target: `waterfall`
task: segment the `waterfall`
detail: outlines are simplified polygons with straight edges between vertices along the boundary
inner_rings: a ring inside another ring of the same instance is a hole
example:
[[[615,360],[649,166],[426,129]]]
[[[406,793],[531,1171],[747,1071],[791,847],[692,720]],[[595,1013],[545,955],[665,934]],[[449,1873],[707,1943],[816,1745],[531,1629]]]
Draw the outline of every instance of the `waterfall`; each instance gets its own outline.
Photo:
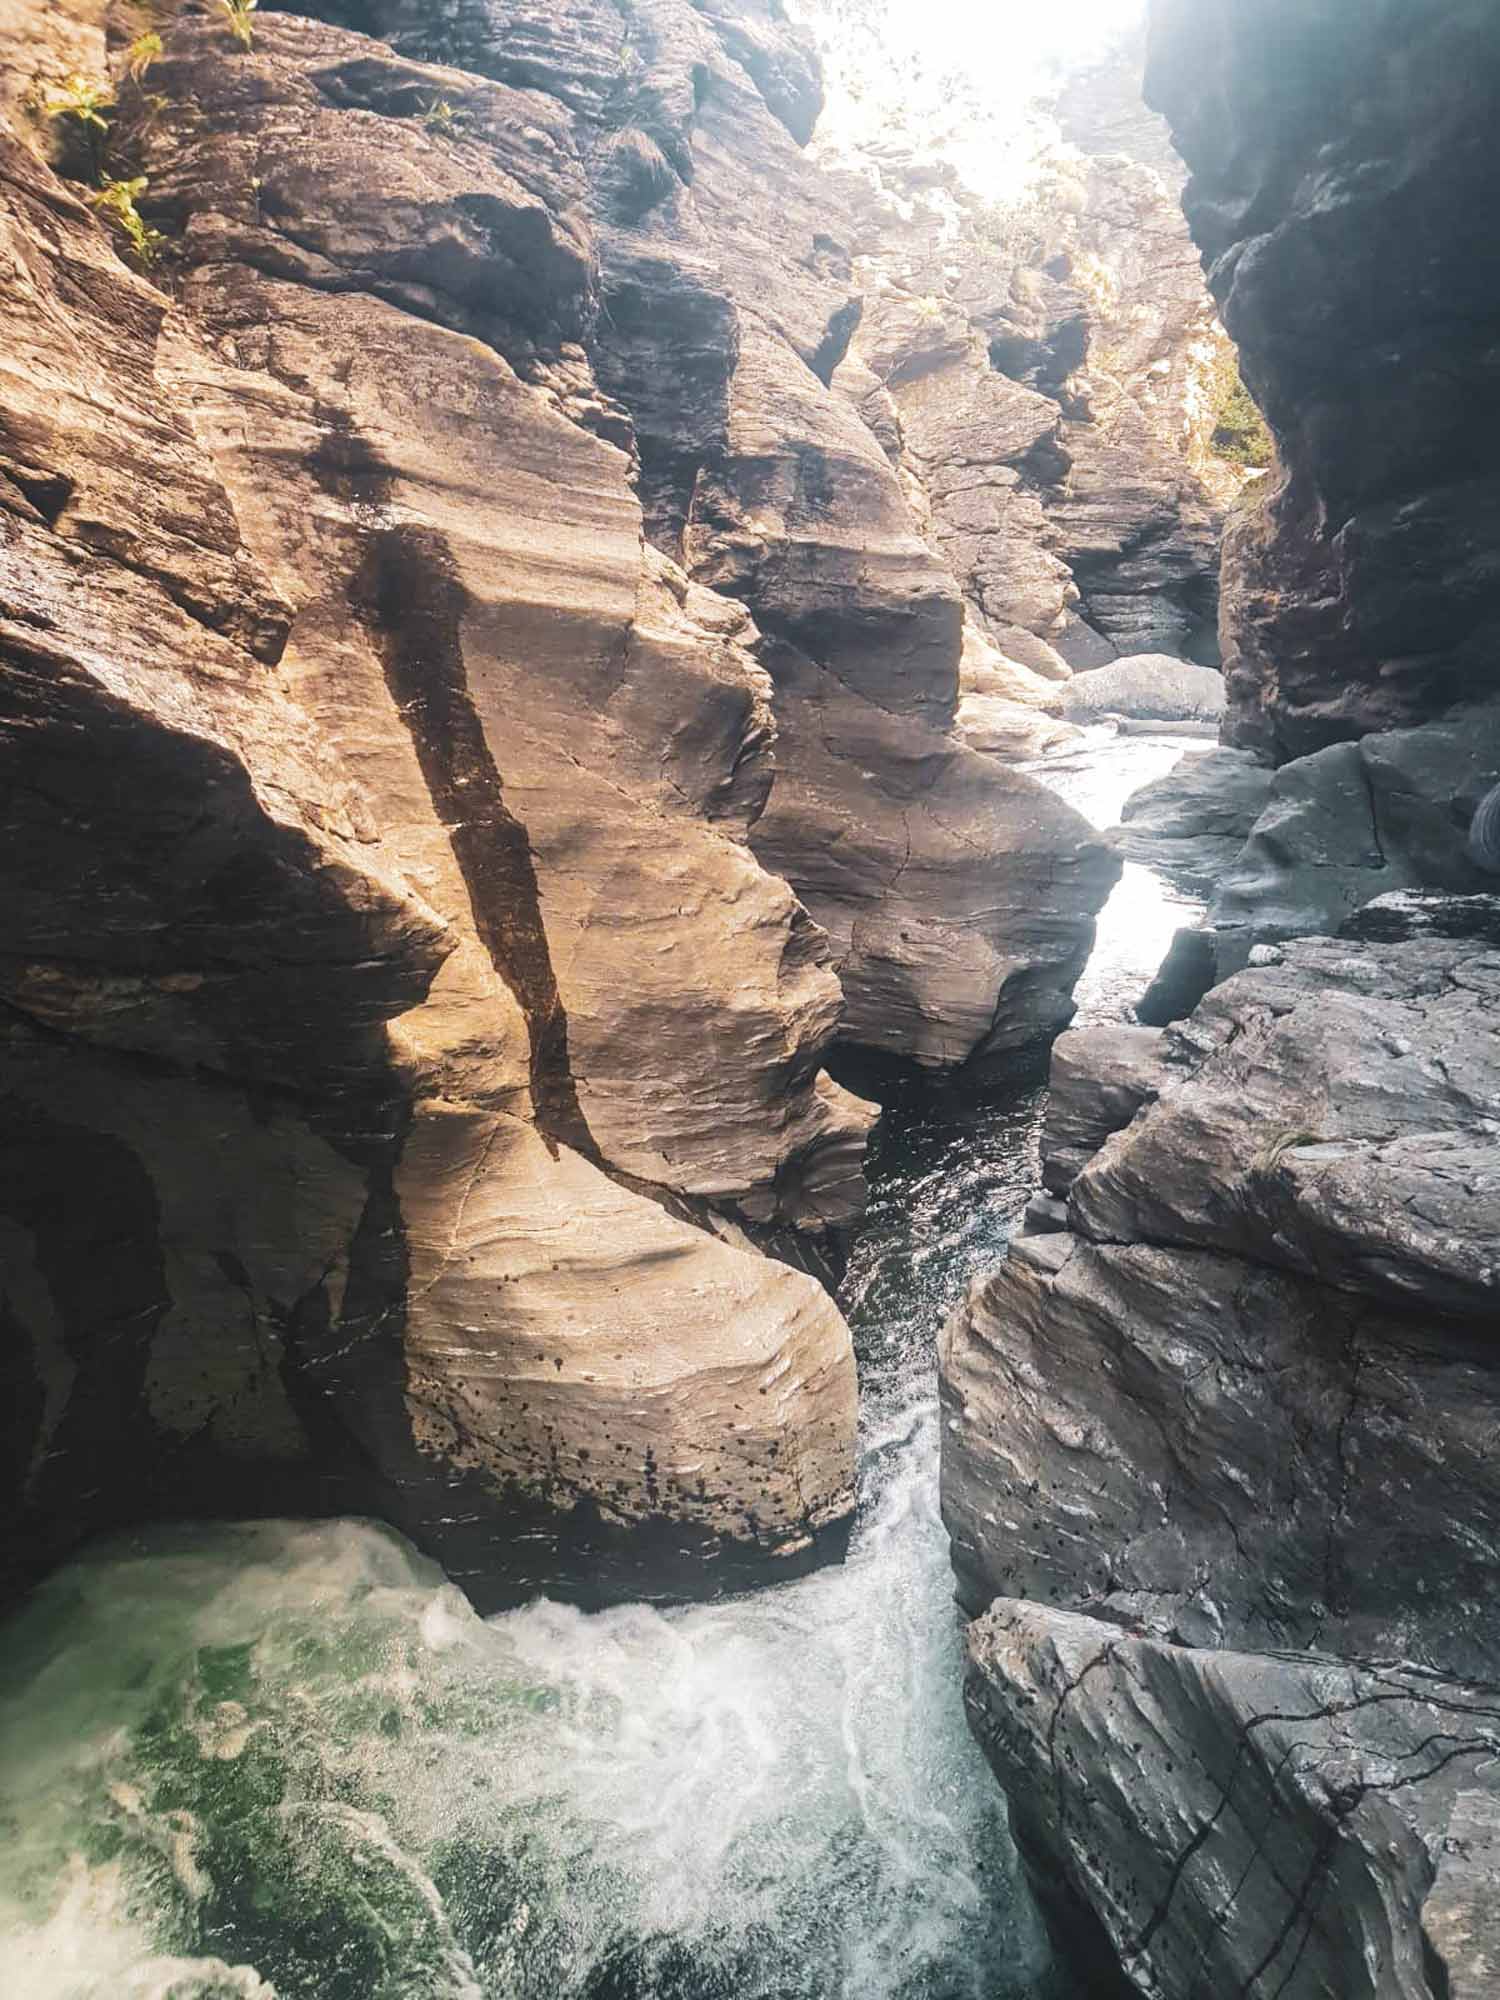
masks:
[[[860,1346],[864,1407],[860,1521],[845,1565],[754,1595],[666,1613],[641,1604],[591,1615],[548,1601],[487,1621],[397,1535],[363,1521],[162,1527],[96,1545],[47,1581],[7,1625],[0,1683],[0,1989],[33,2000],[701,2000],[1073,2000],[1051,1962],[1006,1829],[1004,1803],[967,1731],[960,1696],[960,1636],[937,1505],[938,1427],[933,1350],[940,1319],[971,1278],[998,1259],[1035,1183],[1044,1090],[1035,1062],[1004,1085],[915,1090],[888,1108],[872,1163],[872,1207],[853,1254],[843,1299]],[[1194,914],[1145,870],[1130,868],[1106,916],[1080,999],[1089,1016],[1118,1015],[1153,972],[1173,928]],[[1184,746],[1099,733],[1041,773],[1101,825]]]

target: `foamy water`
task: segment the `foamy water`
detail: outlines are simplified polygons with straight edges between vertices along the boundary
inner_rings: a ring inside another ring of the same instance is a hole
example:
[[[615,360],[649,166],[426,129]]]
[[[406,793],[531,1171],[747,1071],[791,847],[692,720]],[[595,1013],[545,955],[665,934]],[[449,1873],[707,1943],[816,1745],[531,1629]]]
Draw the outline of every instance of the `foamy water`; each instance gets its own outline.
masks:
[[[937,1503],[936,1330],[971,1276],[997,1260],[1034,1183],[1043,1093],[1034,1067],[984,1100],[964,1083],[892,1106],[876,1144],[871,1208],[844,1290],[861,1353],[864,1406],[860,1520],[846,1565],[755,1596],[665,1614],[639,1604],[592,1616],[548,1601],[488,1622],[393,1533],[361,1522],[166,1528],[94,1549],[52,1578],[6,1627],[0,1695],[0,1993],[22,2000],[503,2000],[1076,2000],[1050,1962],[1005,1829],[1003,1803],[962,1720],[958,1627]],[[1194,914],[1137,869],[1109,906],[1083,998],[1089,1015],[1118,1015],[1153,972],[1173,928]],[[1097,740],[1046,777],[1105,825],[1129,791],[1175,762],[1181,743]]]

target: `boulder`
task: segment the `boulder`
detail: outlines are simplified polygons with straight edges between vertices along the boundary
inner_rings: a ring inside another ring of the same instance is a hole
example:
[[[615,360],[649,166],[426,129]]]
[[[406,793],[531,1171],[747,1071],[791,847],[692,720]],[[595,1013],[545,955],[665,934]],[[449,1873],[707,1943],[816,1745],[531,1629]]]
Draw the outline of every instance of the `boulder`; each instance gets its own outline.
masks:
[[[1448,718],[1335,745],[1282,766],[1274,775],[1266,805],[1240,853],[1223,875],[1210,914],[1223,939],[1220,964],[1231,967],[1252,942],[1333,932],[1368,901],[1393,892],[1429,889],[1460,895],[1485,892],[1492,881],[1470,856],[1467,835],[1478,804],[1500,775],[1500,704],[1492,702],[1464,708]]]
[[[1143,654],[1121,658],[1105,666],[1073,677],[1063,692],[1063,713],[1068,720],[1087,723],[1115,715],[1137,720],[1215,722],[1224,709],[1224,680],[1216,671],[1160,654]]]
[[[1273,783],[1273,773],[1249,753],[1226,748],[1184,757],[1171,771],[1133,793],[1121,810],[1120,850],[1126,859],[1151,866],[1200,893],[1211,893],[1227,867],[1238,854],[1265,805]]]
[[[1150,1028],[1109,1023],[1064,1034],[1053,1046],[1047,1106],[1041,1141],[1042,1181],[1049,1194],[1065,1198],[1078,1176],[1110,1135],[1130,1124],[1141,1107],[1153,1101],[1170,1075],[1162,1034]]]
[[[1399,939],[1306,940],[1268,948],[1164,1034],[1101,1026],[1060,1042],[1042,1160],[1051,1199],[951,1318],[940,1342],[944,1514],[970,1630],[969,1717],[1010,1797],[1013,1826],[1057,1935],[1103,1992],[1112,1978],[1168,2000],[1255,1990],[1266,1974],[1297,1995],[1484,1994],[1495,1966],[1493,1629],[1500,1607],[1500,1481],[1488,1443],[1499,1420],[1500,1066],[1494,1033],[1500,960],[1482,925],[1456,937],[1397,912]]]

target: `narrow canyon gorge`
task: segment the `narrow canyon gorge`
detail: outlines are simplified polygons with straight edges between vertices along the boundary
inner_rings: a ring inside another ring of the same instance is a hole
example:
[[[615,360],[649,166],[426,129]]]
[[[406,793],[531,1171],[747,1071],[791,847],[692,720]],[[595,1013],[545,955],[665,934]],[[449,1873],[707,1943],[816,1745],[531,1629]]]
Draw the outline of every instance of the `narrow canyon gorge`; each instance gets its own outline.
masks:
[[[1500,1996],[1500,884],[1500,264],[1500,12],[1481,0],[1079,0],[1076,15],[868,0],[0,0],[0,1357],[5,1431],[0,1692],[0,1990],[24,2000],[1486,2000]]]

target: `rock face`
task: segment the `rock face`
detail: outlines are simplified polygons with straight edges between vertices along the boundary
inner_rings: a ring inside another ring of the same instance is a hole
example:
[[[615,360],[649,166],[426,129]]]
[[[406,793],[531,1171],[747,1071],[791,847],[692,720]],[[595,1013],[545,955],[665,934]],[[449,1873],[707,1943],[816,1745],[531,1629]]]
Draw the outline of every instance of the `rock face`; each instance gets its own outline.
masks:
[[[1311,9],[1282,0],[1155,0],[1147,88],[1192,172],[1184,204],[1224,321],[1239,347],[1245,377],[1275,431],[1285,472],[1234,517],[1225,546],[1222,632],[1231,701],[1230,740],[1285,758],[1371,731],[1415,723],[1495,690],[1500,656],[1500,583],[1492,558],[1499,493],[1492,329],[1500,284],[1482,221],[1500,196],[1500,165],[1492,141],[1500,20],[1485,0],[1446,0],[1421,8],[1332,0]]]
[[[1128,53],[1073,82],[1054,105],[1056,135],[1026,196],[996,204],[980,197],[925,135],[895,129],[875,142],[841,147],[837,134],[821,142],[827,161],[844,169],[856,219],[857,271],[867,296],[836,380],[897,467],[930,542],[960,584],[971,618],[1013,658],[1096,666],[1120,653],[1167,651],[1216,658],[1218,532],[1223,507],[1246,475],[1213,455],[1213,377],[1226,352],[1177,203],[1183,176],[1162,124],[1140,101],[1138,63]],[[854,30],[838,17],[826,29],[835,44]]]
[[[1494,1969],[1494,1657],[1500,1597],[1500,1483],[1488,1441],[1500,1414],[1500,1374],[1491,1339],[1500,1307],[1500,959],[1487,941],[1430,933],[1403,942],[1304,940],[1220,986],[1178,1028],[1082,1030],[1058,1044],[1043,1161],[1047,1189],[1066,1200],[1066,1227],[1020,1238],[999,1271],[976,1285],[943,1337],[944,1501],[963,1603],[986,1616],[971,1632],[970,1707],[1038,1871],[1061,1876],[1139,1992],[1166,1997],[1228,1992],[1386,1996],[1483,1993]]]
[[[822,1072],[835,1035],[939,1064],[1059,1026],[1116,862],[1076,814],[954,735],[962,609],[871,437],[827,385],[858,303],[799,147],[817,102],[815,69],[787,24],[757,6],[478,6],[447,15],[392,3],[257,17],[243,49],[217,14],[159,21],[164,51],[135,83],[118,55],[106,172],[136,175],[164,286],[129,271],[66,168],[70,126],[12,85],[33,53],[104,76],[104,19],[85,5],[55,34],[33,9],[0,59],[17,126],[0,134],[0,226],[10,278],[0,312],[0,732],[5,836],[1,1183],[12,1589],[97,1523],[137,1513],[339,1506],[393,1518],[489,1604],[550,1586],[639,1595],[788,1570],[835,1546],[851,1512],[855,1380],[847,1330],[821,1287],[794,1267],[860,1212],[862,1146],[874,1113]]]
[[[1136,1639],[1111,1624],[1007,1601],[970,1628],[967,1701],[974,1732],[1013,1785],[1012,1827],[1025,1853],[1049,1855],[1061,1823],[1078,1857],[1077,1869],[1135,1994],[1201,1996],[1226,1994],[1481,2000],[1494,1991],[1500,1956],[1493,1883],[1500,1860],[1500,1807],[1488,1769],[1500,1744],[1500,1719],[1483,1690],[1414,1669],[1350,1665],[1311,1655],[1195,1651]],[[1076,1944],[1094,1944],[1094,1925],[1075,1909],[1061,1910]],[[1098,1942],[1100,1977],[1086,1990],[1103,1996],[1109,1962]]]
[[[1241,849],[1265,807],[1273,785],[1273,772],[1248,752],[1227,748],[1186,755],[1172,771],[1143,787],[1128,799],[1121,813],[1120,848],[1128,860],[1154,866],[1175,881],[1210,894]]]
[[[1338,930],[1351,915],[1376,897],[1407,890],[1435,890],[1458,895],[1482,893],[1494,881],[1470,854],[1469,834],[1476,808],[1500,776],[1500,703],[1488,702],[1416,728],[1368,735],[1356,743],[1341,743],[1283,766],[1276,774],[1265,806],[1242,850],[1223,875],[1210,913],[1220,965],[1233,970],[1254,943]]]

